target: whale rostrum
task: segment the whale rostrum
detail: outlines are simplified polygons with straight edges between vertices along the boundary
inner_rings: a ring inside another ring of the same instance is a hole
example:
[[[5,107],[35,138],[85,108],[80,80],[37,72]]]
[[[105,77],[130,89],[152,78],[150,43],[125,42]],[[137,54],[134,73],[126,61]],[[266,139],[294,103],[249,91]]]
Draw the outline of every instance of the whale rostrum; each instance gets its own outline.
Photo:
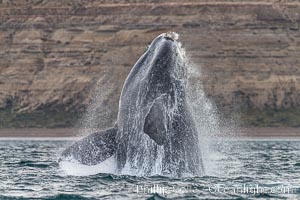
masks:
[[[96,165],[113,156],[116,160],[117,166],[117,173],[126,173],[131,172],[131,174],[143,176],[158,175],[172,176],[176,177],[181,176],[198,176],[203,174],[203,170],[198,133],[191,113],[189,109],[186,92],[187,82],[187,65],[181,45],[178,41],[178,34],[173,32],[169,32],[160,35],[154,39],[146,51],[139,59],[133,67],[125,81],[121,94],[119,102],[119,109],[117,121],[114,127],[101,132],[94,133],[81,140],[76,142],[63,152],[60,160],[66,160],[71,157],[75,160],[82,164],[89,165]]]

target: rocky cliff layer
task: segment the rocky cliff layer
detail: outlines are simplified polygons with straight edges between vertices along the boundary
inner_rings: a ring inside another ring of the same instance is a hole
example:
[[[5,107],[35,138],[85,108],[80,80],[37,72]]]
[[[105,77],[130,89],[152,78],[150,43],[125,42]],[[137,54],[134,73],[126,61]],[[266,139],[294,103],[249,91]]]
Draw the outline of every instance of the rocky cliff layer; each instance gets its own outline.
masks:
[[[43,112],[56,113],[80,113],[85,111],[97,87],[100,92],[99,109],[107,113],[105,124],[112,123],[116,117],[118,100],[122,85],[130,69],[154,37],[162,32],[173,31],[180,33],[182,42],[190,58],[203,72],[197,83],[202,84],[206,93],[222,111],[236,109],[252,113],[252,118],[264,111],[286,112],[286,110],[297,110],[300,103],[300,4],[295,1],[215,1],[193,0],[182,3],[178,0],[158,1],[147,0],[141,1],[124,0],[106,1],[82,0],[62,2],[57,0],[46,0],[32,1],[28,0],[8,1],[2,0],[0,6],[0,108],[6,114],[2,114],[2,126],[14,126],[5,124],[20,115]],[[61,120],[69,116],[57,117]],[[10,119],[3,119],[9,114]],[[293,125],[300,124],[300,120]]]

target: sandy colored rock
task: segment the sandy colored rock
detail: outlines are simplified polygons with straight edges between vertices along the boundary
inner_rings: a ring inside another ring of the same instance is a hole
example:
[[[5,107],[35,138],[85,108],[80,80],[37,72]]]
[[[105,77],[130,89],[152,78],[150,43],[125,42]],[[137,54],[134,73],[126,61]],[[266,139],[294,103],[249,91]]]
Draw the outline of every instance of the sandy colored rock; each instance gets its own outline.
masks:
[[[257,1],[216,1],[192,0],[188,1],[170,0],[166,1],[150,0],[139,1],[123,0],[106,1],[80,0],[63,2],[57,0],[27,1],[23,0],[13,1],[3,0],[0,7],[0,108],[14,108],[18,112],[32,112],[36,110],[84,111],[91,100],[98,83],[103,94],[98,106],[112,109],[110,116],[112,122],[116,117],[118,100],[123,83],[132,66],[147,47],[154,37],[163,32],[170,31],[177,31],[189,57],[204,72],[196,84],[202,84],[207,94],[221,109],[229,110],[233,108],[246,109],[282,109],[298,107],[300,100],[300,33],[299,29],[300,17],[300,4],[296,1],[277,1],[273,0]]]

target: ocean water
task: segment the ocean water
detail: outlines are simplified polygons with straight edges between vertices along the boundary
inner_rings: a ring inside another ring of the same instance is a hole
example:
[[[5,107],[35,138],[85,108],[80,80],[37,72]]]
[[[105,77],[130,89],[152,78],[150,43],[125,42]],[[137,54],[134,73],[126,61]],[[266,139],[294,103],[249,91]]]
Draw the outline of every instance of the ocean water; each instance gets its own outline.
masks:
[[[205,157],[204,164],[206,172],[204,177],[182,178],[171,178],[158,176],[150,177],[140,177],[102,173],[97,174],[89,173],[92,168],[79,168],[77,172],[67,167],[62,168],[57,162],[59,154],[66,146],[70,145],[72,141],[62,140],[9,140],[1,139],[0,144],[0,199],[257,199],[300,199],[300,140],[292,139],[234,139],[219,141],[212,145],[212,150]]]

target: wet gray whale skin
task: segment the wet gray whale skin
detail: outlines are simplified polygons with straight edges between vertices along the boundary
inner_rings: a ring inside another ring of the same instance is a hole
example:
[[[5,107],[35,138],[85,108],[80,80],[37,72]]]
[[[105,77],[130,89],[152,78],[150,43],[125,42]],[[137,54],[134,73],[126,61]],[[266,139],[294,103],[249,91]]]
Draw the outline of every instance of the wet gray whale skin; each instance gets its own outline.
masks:
[[[186,74],[186,68],[181,52],[180,45],[177,41],[177,33],[164,33],[155,38],[147,50],[136,63],[130,72],[124,84],[119,103],[119,111],[116,126],[99,133],[92,134],[74,144],[63,152],[60,161],[67,157],[71,156],[80,163],[90,165],[98,164],[110,157],[114,156],[117,162],[117,170],[121,173],[131,172],[135,175],[153,175],[180,176],[201,175],[203,172],[203,167],[201,159],[201,153],[199,149],[199,140],[195,124],[187,103],[186,90],[187,79]]]

